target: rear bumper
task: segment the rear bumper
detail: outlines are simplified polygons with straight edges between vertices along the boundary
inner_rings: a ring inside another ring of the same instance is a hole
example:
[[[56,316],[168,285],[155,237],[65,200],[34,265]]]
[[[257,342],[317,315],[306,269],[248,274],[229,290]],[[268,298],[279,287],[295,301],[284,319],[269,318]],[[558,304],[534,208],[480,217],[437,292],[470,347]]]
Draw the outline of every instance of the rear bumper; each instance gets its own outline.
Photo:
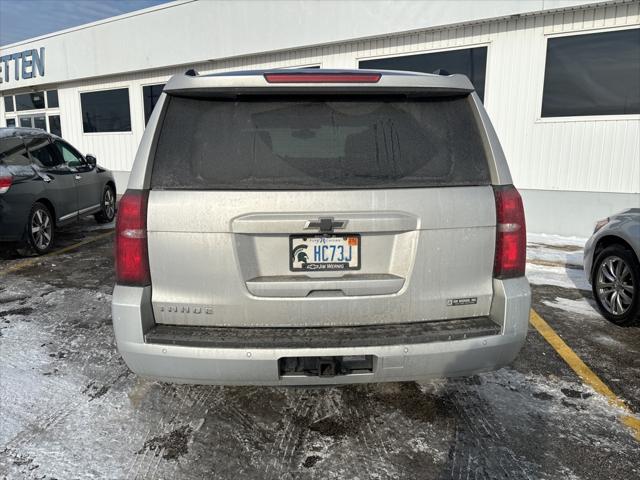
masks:
[[[0,241],[5,242],[15,242],[23,240],[28,216],[31,205],[26,202],[22,204],[16,202],[12,202],[7,199],[0,196]],[[11,192],[9,192],[3,196],[8,196]]]
[[[282,348],[228,348],[174,345],[145,342],[145,333],[154,327],[153,315],[151,311],[150,288],[116,286],[113,297],[113,320],[118,348],[129,368],[137,374],[171,382],[204,384],[299,385],[311,385],[417,380],[437,377],[462,376],[496,369],[508,364],[518,355],[526,337],[530,305],[530,290],[525,277],[503,281],[494,280],[494,298],[489,317],[502,328],[498,334],[455,340],[368,346],[345,346],[326,348]],[[332,377],[296,375],[279,376],[278,359],[285,357],[323,356],[343,356],[347,355],[373,355],[375,359],[373,371]]]

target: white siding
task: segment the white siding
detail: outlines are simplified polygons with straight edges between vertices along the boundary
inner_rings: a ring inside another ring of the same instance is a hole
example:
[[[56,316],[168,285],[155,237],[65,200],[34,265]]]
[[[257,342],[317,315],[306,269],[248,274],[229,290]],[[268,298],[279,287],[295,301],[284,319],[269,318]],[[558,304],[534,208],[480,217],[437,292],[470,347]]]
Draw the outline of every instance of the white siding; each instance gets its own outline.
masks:
[[[540,119],[546,47],[546,39],[551,35],[635,26],[640,25],[640,3],[636,1],[564,11],[559,13],[521,16],[517,18],[387,36],[372,39],[248,56],[107,78],[65,84],[59,87],[60,105],[63,135],[84,152],[94,153],[102,164],[114,170],[129,171],[144,127],[142,86],[166,81],[169,76],[193,67],[202,73],[271,67],[303,66],[320,64],[323,68],[355,68],[361,59],[483,45],[488,46],[485,98],[485,104],[503,144],[516,186],[525,189],[633,193],[640,193],[640,116],[587,117],[568,119]],[[129,86],[133,132],[125,134],[83,134],[82,129],[79,95],[81,91],[115,88]]]

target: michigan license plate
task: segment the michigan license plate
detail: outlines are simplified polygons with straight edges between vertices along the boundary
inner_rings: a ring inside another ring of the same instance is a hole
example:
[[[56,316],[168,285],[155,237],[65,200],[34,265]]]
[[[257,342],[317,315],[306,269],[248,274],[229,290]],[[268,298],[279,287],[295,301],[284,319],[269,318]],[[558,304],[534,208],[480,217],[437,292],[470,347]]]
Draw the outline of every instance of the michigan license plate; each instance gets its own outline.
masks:
[[[341,235],[298,235],[290,236],[290,271],[324,271],[347,270],[360,270],[360,235],[355,234]]]

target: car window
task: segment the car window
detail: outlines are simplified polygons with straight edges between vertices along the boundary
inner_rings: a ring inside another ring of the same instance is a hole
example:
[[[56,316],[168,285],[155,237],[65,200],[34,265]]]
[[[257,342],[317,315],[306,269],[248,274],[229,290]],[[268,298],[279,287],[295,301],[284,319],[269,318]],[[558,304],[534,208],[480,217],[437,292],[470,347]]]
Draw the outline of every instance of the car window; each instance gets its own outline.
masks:
[[[38,165],[44,168],[51,168],[56,167],[62,164],[61,160],[47,137],[35,137],[26,140],[27,147],[31,155],[35,160]]]
[[[31,160],[28,158],[25,145],[21,138],[4,138],[0,140],[0,161],[9,166],[27,166],[31,164]]]
[[[399,97],[283,97],[246,97],[232,101],[201,98],[171,97],[159,138],[152,174],[152,187],[169,189],[262,189],[266,190],[295,189],[404,188],[489,184],[490,178],[482,141],[468,99],[464,97],[445,97],[418,99]]]
[[[64,163],[73,168],[79,167],[85,163],[81,155],[77,151],[67,144],[61,141],[57,140],[54,143],[55,147],[58,151],[63,159]]]

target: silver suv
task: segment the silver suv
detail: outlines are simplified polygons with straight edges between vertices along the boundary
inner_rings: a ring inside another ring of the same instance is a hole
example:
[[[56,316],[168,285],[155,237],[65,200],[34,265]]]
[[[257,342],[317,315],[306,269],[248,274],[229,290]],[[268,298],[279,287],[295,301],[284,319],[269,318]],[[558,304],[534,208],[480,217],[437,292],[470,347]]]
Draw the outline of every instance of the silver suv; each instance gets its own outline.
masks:
[[[191,71],[169,80],[145,131],[117,217],[116,284],[113,296],[113,319],[118,348],[128,366],[138,374],[172,382],[281,385],[326,384],[407,380],[464,375],[498,368],[514,360],[526,337],[531,291],[524,275],[526,236],[522,201],[512,182],[504,155],[487,115],[467,77],[435,75],[385,71],[309,70],[244,71],[203,76]]]

